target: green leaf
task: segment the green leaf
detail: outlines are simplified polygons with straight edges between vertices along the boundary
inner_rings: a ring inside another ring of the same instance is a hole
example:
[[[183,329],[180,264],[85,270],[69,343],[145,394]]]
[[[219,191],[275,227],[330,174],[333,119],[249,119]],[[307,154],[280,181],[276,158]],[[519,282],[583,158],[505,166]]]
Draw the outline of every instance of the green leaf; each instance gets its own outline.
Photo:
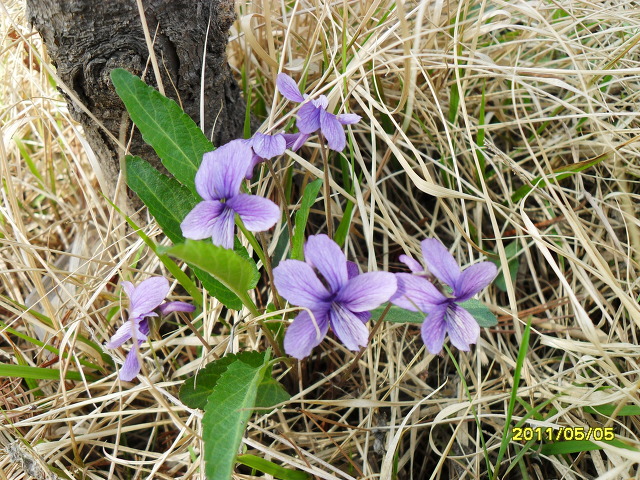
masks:
[[[254,455],[247,454],[243,455],[239,455],[236,459],[237,462],[281,480],[309,480],[312,478],[308,473],[285,468],[274,463],[256,456]]]
[[[249,352],[243,352],[237,356],[236,361],[232,362],[221,375],[208,399],[203,418],[203,431],[205,470],[207,478],[211,480],[230,480],[236,458],[236,454],[241,442],[243,434],[255,403],[258,387],[268,369],[269,353]]]
[[[483,303],[475,299],[469,300],[458,304],[467,310],[476,320],[481,327],[490,327],[498,324],[497,319]],[[427,314],[419,312],[415,312],[404,309],[395,305],[392,305],[383,320],[393,323],[407,323],[422,324],[426,318]],[[376,319],[380,317],[385,309],[385,305],[371,311],[372,318]]]
[[[127,177],[127,182],[132,191],[138,195],[169,239],[175,243],[181,243],[185,241],[180,226],[181,222],[200,200],[178,181],[163,174],[150,164],[141,158],[129,155],[126,159]],[[221,283],[203,270],[190,265],[194,272],[208,292],[229,308],[239,310],[243,307],[239,298]]]
[[[304,235],[311,206],[315,203],[318,193],[322,185],[322,179],[317,179],[308,184],[304,191],[300,207],[295,216],[295,226],[292,243],[291,259],[303,260],[303,249]]]
[[[509,275],[513,283],[515,281],[520,264],[520,262],[518,254],[521,249],[518,241],[513,241],[505,246],[505,254],[507,258]],[[504,292],[507,292],[505,277],[502,269],[500,269],[499,273],[494,282],[497,288]],[[490,260],[500,268],[500,259]]]
[[[201,241],[187,240],[184,244],[176,245],[163,251],[168,254],[181,259],[200,268],[210,274],[230,290],[241,298],[247,291],[255,287],[260,277],[256,264],[252,260],[244,258],[235,251]]]
[[[483,303],[476,299],[471,299],[458,304],[468,311],[476,320],[480,326],[485,328],[494,326],[498,324],[498,321],[495,315]]]
[[[191,408],[195,408],[204,409],[207,403],[207,400],[221,376],[227,369],[229,365],[238,360],[242,360],[244,353],[239,356],[235,354],[230,354],[210,363],[203,369],[194,376],[186,380],[180,390],[180,398],[185,404]],[[266,369],[264,378],[258,386],[258,390],[256,399],[255,406],[259,408],[268,408],[288,400],[291,398],[282,385],[270,376],[270,369]]]
[[[182,386],[179,393],[181,401],[191,408],[195,408],[204,409],[207,403],[208,398],[220,377],[227,369],[230,364],[238,360],[237,354],[229,354],[209,364],[195,375],[187,379]]]
[[[269,375],[265,375],[263,380],[258,387],[257,397],[255,403],[255,408],[270,408],[278,404],[288,401],[291,397],[280,383]]]
[[[203,154],[215,150],[213,146],[195,123],[180,107],[176,102],[165,97],[134,75],[123,69],[113,69],[110,74],[117,93],[123,101],[132,120],[140,131],[145,142],[152,146],[167,169],[171,173],[185,186],[195,193],[194,177],[202,160]]]
[[[409,323],[422,324],[427,316],[420,312],[415,312],[407,310],[395,305],[392,305],[383,320],[393,323]],[[371,310],[372,319],[379,319],[387,305]]]
[[[540,452],[543,455],[562,455],[596,450],[600,450],[603,448],[590,441],[584,440],[570,440],[550,443],[542,445]],[[637,452],[639,450],[617,439],[609,441],[604,441],[602,442],[617,447]]]
[[[0,364],[0,377],[14,377],[26,379],[55,380],[59,380],[61,377],[61,371],[57,369],[5,364]],[[83,377],[78,372],[72,371],[67,371],[63,379],[71,380],[82,381]],[[92,375],[87,375],[84,376],[89,379],[96,378]]]
[[[126,156],[126,164],[127,184],[141,199],[169,239],[176,244],[184,241],[181,230],[180,225],[187,214],[199,203],[200,199],[177,181],[163,174],[145,160],[134,156]]]
[[[610,404],[601,405],[592,407],[583,407],[583,410],[588,413],[594,414],[598,414],[610,417],[612,416],[618,407],[617,405]],[[634,405],[625,405],[618,410],[616,414],[617,417],[624,416],[640,416],[640,406]]]

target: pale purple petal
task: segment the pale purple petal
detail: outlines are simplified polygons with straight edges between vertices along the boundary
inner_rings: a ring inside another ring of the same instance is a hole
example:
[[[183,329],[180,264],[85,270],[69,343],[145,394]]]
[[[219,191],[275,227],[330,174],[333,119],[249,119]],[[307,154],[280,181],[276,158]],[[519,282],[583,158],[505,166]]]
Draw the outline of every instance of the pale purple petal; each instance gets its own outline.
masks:
[[[322,234],[309,237],[304,247],[304,253],[306,262],[316,268],[320,273],[328,284],[332,293],[337,293],[347,282],[348,278],[346,257],[336,242],[332,240],[326,235]]]
[[[130,300],[130,318],[135,319],[148,315],[161,304],[169,292],[170,286],[168,280],[163,277],[152,277],[142,282],[135,288]]]
[[[301,133],[310,134],[316,131],[320,128],[320,112],[323,110],[316,107],[311,103],[305,103],[298,112],[298,119],[296,124]]]
[[[452,285],[453,293],[457,302],[464,302],[489,285],[497,275],[498,272],[495,264],[491,262],[482,262],[473,265],[465,269],[460,275],[456,283]]]
[[[267,135],[258,132],[254,134],[253,147],[255,154],[265,159],[269,159],[283,154],[286,148],[286,141],[283,134]]]
[[[225,208],[225,204],[215,200],[199,202],[187,215],[181,224],[182,235],[186,238],[197,240],[211,237],[213,233],[215,224]]]
[[[169,301],[159,306],[159,311],[161,315],[168,315],[169,313],[178,311],[181,312],[193,312],[197,308],[193,305],[185,302],[179,301]]]
[[[133,347],[126,356],[125,361],[119,374],[120,379],[124,381],[131,381],[137,376],[140,371],[141,367],[138,360],[137,349],[136,347]]]
[[[272,227],[279,220],[281,215],[279,207],[272,201],[263,197],[245,194],[239,194],[227,202],[228,207],[237,213],[247,229],[253,232],[258,232],[267,230]]]
[[[438,239],[433,238],[422,241],[421,245],[424,258],[430,273],[432,274],[442,282],[452,287],[456,282],[460,274],[460,268],[452,255]]]
[[[135,289],[134,284],[128,281],[122,281],[122,286],[126,294],[129,298],[131,298]]]
[[[348,279],[351,279],[359,275],[360,273],[358,265],[354,262],[350,261],[347,261],[347,271]]]
[[[360,121],[362,117],[356,114],[339,114],[341,115],[337,115],[337,119],[340,124],[345,125],[354,124]]]
[[[336,335],[340,340],[349,350],[358,351],[362,347],[366,346],[368,342],[369,331],[361,319],[338,303],[334,303],[329,313],[329,317],[331,326]]]
[[[213,151],[204,154],[202,163],[195,177],[195,185],[198,193],[204,200],[215,200],[228,199],[236,195],[251,163],[253,152],[246,140],[238,139],[230,142]]]
[[[287,329],[283,343],[285,351],[287,354],[299,359],[303,359],[309,355],[314,347],[321,343],[327,333],[329,324],[328,318],[326,311],[318,315],[314,314],[315,319],[311,317],[307,311],[303,311],[296,317],[291,325]]]
[[[334,301],[339,302],[346,308],[353,312],[361,312],[373,310],[390,299],[397,289],[397,282],[394,274],[386,272],[369,272],[357,276],[349,280],[346,284],[338,293]]]
[[[399,260],[403,263],[410,269],[412,273],[420,273],[424,272],[424,269],[422,265],[417,261],[411,257],[407,255],[400,255]]]
[[[343,151],[346,145],[346,138],[344,129],[333,114],[329,113],[324,110],[320,110],[320,119],[321,131],[327,142],[329,148],[335,151]]]
[[[361,322],[365,323],[369,321],[371,317],[371,313],[369,312],[352,312],[356,318],[357,317]]]
[[[301,94],[298,86],[294,80],[288,75],[284,73],[281,73],[277,76],[276,85],[281,94],[286,98],[292,101],[300,103],[304,100],[303,96]]]
[[[146,341],[148,336],[150,332],[150,327],[149,322],[147,318],[138,323],[136,337],[139,344],[140,344]],[[154,313],[149,316],[159,316]]]
[[[313,270],[311,266],[304,262],[296,260],[286,260],[280,262],[278,266],[273,271],[274,283],[280,295],[294,305],[308,308],[314,311],[325,309],[330,295]]]
[[[479,338],[480,332],[480,327],[477,322],[469,312],[456,304],[452,303],[446,311],[445,318],[448,333],[452,344],[460,350],[465,351],[470,350],[470,344],[475,344]]]
[[[211,236],[213,244],[228,249],[233,249],[235,233],[235,215],[233,210],[227,207],[222,212],[220,216],[212,223]]]
[[[414,311],[420,311],[424,313],[428,313],[435,307],[449,300],[432,284],[424,278],[406,273],[397,273],[396,276],[398,288],[396,292],[391,298],[391,302],[396,305],[407,310]]]
[[[307,140],[311,134],[306,134],[299,132],[292,134],[283,134],[286,142],[286,148],[287,148],[293,151],[297,151]]]
[[[132,337],[132,329],[136,327],[134,327],[134,321],[130,320],[121,325],[115,333],[105,345],[106,348],[113,349],[120,347],[121,345]]]
[[[447,305],[441,305],[430,312],[421,327],[421,335],[428,352],[435,355],[441,352],[445,337],[447,324],[444,318],[447,307]]]
[[[316,108],[326,110],[328,106],[329,102],[327,97],[325,95],[321,95],[316,99],[311,100],[311,102]]]
[[[256,166],[260,163],[264,161],[265,161],[265,159],[260,157],[254,152],[252,155],[250,166],[249,166],[245,175],[245,179],[250,180],[253,176],[253,172]]]

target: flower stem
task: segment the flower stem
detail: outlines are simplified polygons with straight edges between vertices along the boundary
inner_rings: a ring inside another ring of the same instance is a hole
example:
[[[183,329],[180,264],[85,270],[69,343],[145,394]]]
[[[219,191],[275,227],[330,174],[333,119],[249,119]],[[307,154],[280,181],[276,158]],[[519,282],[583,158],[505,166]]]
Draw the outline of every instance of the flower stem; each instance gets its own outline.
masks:
[[[330,174],[328,160],[328,155],[326,151],[325,140],[322,134],[320,132],[319,137],[321,146],[320,148],[323,161],[324,177],[324,193],[325,209],[327,220],[327,233],[329,238],[333,238],[333,224],[331,208],[330,189]]]

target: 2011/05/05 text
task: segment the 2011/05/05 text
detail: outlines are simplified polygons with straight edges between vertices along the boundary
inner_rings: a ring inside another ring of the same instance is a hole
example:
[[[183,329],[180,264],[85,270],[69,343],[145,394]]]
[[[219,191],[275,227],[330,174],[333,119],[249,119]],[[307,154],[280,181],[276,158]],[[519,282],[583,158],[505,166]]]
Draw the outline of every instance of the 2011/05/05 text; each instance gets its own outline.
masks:
[[[513,440],[517,441],[546,440],[553,441],[588,440],[603,441],[601,440],[609,441],[614,439],[615,435],[613,427],[560,427],[556,429],[549,427],[514,427],[512,430]]]

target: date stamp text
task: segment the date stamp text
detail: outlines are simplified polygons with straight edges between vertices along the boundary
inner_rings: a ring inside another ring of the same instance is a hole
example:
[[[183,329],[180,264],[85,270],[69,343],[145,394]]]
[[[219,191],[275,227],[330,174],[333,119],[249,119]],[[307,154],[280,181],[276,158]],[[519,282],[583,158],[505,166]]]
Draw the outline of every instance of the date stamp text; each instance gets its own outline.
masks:
[[[543,441],[541,440],[556,441],[569,441],[574,440],[581,441],[585,440],[606,441],[610,441],[614,439],[615,435],[613,427],[560,427],[555,429],[551,427],[514,427],[512,430],[513,440],[526,442],[532,440]]]

